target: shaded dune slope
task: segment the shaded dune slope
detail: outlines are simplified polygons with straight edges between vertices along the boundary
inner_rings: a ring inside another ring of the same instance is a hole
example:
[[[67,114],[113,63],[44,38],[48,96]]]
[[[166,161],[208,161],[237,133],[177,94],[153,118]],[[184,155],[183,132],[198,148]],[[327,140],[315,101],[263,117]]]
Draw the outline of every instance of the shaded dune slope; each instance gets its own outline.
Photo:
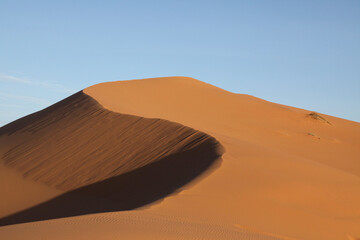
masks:
[[[194,179],[219,160],[223,149],[216,139],[206,134],[180,124],[158,119],[149,119],[136,116],[116,113],[105,109],[92,98],[81,91],[66,99],[41,111],[28,116],[0,128],[0,134],[2,146],[2,159],[6,165],[18,170],[27,178],[63,190],[64,194],[39,205],[4,218],[0,220],[0,225],[5,225],[17,223],[108,211],[127,210],[137,208],[160,199],[173,192]]]

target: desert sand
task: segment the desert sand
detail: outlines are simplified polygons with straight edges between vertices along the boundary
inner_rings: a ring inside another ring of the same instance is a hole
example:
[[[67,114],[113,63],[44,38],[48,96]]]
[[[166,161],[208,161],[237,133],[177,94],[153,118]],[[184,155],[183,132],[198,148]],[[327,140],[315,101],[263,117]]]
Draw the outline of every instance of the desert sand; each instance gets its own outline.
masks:
[[[243,239],[354,240],[360,238],[360,123],[270,102],[248,95],[232,93],[189,77],[166,77],[139,80],[108,82],[89,87],[43,110],[20,119],[0,128],[0,239]]]

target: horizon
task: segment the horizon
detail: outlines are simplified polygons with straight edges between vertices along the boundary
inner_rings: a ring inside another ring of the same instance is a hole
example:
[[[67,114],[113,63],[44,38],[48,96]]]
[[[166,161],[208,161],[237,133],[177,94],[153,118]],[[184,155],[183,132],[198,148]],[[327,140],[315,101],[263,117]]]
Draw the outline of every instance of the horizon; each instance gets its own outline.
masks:
[[[263,1],[190,2],[160,1],[150,3],[146,1],[135,1],[130,3],[87,1],[57,3],[42,1],[1,1],[0,6],[0,19],[3,23],[0,28],[4,35],[0,40],[0,126],[49,106],[87,87],[103,82],[173,76],[188,76],[231,92],[250,95],[272,102],[317,112],[353,121],[360,122],[360,69],[360,30],[357,26],[360,22],[360,1],[313,1],[309,2]]]

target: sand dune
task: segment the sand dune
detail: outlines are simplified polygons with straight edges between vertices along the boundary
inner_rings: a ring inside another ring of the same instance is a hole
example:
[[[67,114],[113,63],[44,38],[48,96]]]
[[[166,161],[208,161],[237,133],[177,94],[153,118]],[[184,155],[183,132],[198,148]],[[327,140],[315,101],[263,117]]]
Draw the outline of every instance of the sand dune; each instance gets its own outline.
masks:
[[[80,92],[44,110],[18,120],[1,128],[0,135],[7,136],[4,140],[9,140],[8,148],[3,154],[3,160],[6,166],[13,167],[26,178],[66,192],[58,197],[34,207],[9,216],[0,220],[0,225],[78,215],[89,213],[126,210],[137,208],[160,199],[173,192],[196,177],[211,166],[218,160],[223,150],[220,144],[211,136],[182,125],[159,119],[148,119],[140,117],[112,112],[103,108],[93,99],[82,92]]]
[[[0,202],[1,206],[10,205],[9,209],[2,210],[1,225],[15,224],[0,227],[0,237],[14,239],[31,238],[73,239],[90,238],[116,239],[122,237],[129,239],[342,239],[355,239],[360,237],[360,123],[269,102],[251,96],[231,93],[191,78],[173,77],[104,83],[92,86],[42,111],[18,120],[0,129],[0,152],[4,166],[0,170],[16,183],[13,189],[4,188],[4,197]],[[34,189],[23,200],[18,198],[23,188]],[[223,146],[225,151],[220,162]]]

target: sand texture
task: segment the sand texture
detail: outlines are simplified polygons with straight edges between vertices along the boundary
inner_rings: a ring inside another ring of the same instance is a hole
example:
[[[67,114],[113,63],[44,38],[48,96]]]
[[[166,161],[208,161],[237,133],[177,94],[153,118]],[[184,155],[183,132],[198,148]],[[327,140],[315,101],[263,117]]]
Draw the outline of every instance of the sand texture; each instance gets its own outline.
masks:
[[[351,240],[360,239],[360,123],[350,121],[314,112],[273,103],[247,95],[232,93],[186,76],[138,80],[111,82],[94,85],[41,111],[22,118],[0,128],[0,184],[2,195],[0,202],[0,239],[245,239]]]

